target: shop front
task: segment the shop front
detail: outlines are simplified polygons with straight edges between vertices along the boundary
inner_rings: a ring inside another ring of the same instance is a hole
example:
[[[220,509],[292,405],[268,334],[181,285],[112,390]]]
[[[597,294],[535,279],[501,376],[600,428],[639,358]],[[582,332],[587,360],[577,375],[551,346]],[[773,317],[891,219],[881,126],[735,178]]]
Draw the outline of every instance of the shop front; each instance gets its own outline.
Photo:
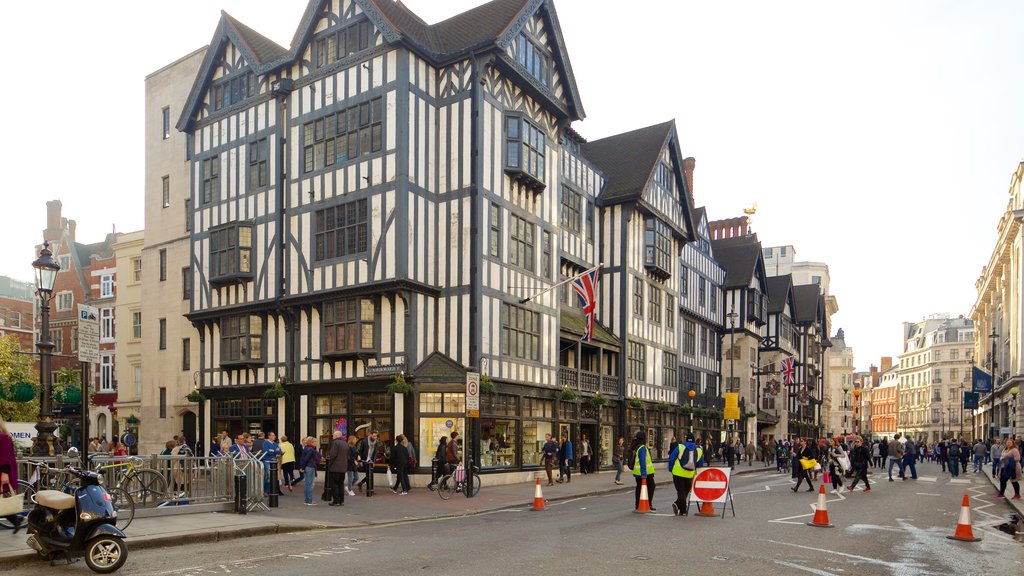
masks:
[[[227,432],[230,438],[235,438],[238,434],[248,433],[255,437],[261,432],[272,432],[279,433],[277,411],[279,401],[275,398],[253,397],[214,399],[212,403],[212,431],[204,436],[218,435],[222,432]]]
[[[367,437],[372,430],[378,431],[378,438],[388,450],[393,443],[394,417],[394,395],[386,392],[352,392],[311,395],[310,399],[312,416],[308,425],[309,434],[317,439],[321,452],[327,454],[334,431],[339,431],[346,440],[351,436],[361,439]]]

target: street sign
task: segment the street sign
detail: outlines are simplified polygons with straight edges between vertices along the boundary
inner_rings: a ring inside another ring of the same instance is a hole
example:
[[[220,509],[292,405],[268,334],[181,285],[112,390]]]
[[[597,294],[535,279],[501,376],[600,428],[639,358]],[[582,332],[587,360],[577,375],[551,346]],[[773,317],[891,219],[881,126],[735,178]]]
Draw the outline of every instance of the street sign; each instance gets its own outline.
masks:
[[[99,313],[98,308],[81,304],[78,304],[78,358],[80,362],[100,363],[99,344]]]
[[[723,414],[723,418],[726,420],[740,420],[740,414],[738,404],[739,393],[727,392],[725,395],[725,404]]]
[[[480,377],[479,373],[473,372],[468,372],[466,379],[466,418],[478,418],[480,414],[479,389],[479,383]]]
[[[723,503],[728,500],[730,468],[707,467],[698,469],[693,481],[693,487],[689,501]]]

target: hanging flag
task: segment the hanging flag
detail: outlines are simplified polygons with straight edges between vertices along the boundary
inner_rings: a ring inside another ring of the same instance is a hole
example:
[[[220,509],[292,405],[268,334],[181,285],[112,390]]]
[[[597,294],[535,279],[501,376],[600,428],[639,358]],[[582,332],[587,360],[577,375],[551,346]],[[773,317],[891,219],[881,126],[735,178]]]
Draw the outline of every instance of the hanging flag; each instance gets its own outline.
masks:
[[[991,393],[993,380],[991,375],[976,367],[972,367],[972,391],[980,393]]]
[[[791,385],[795,383],[796,377],[796,372],[795,359],[792,357],[786,357],[781,364],[784,384]]]
[[[592,270],[583,274],[575,279],[572,283],[573,290],[579,297],[584,314],[586,319],[586,323],[582,340],[588,342],[592,339],[593,333],[594,319],[596,312],[596,297],[600,266]]]

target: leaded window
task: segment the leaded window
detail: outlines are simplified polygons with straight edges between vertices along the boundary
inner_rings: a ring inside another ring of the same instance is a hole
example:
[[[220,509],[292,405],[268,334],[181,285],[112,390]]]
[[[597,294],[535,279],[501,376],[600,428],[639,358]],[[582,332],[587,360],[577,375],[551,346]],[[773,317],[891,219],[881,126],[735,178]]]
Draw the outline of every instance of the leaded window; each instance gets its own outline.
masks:
[[[678,386],[678,366],[679,368],[678,358],[675,354],[666,352],[664,355],[663,378],[662,386],[674,387]]]
[[[217,81],[211,89],[213,110],[218,111],[256,95],[256,76],[251,72],[244,72],[231,75],[222,80]]]
[[[217,283],[229,282],[252,277],[251,261],[253,242],[253,230],[251,225],[245,224],[232,224],[227,226],[211,230],[210,235],[210,274],[211,282]]]
[[[628,342],[627,367],[627,377],[632,380],[640,381],[644,381],[646,374],[646,347],[642,343],[634,342]]]
[[[511,115],[505,117],[506,150],[505,154],[506,170],[516,176],[525,180],[528,185],[535,188],[543,188],[545,180],[545,163],[546,137],[543,131],[531,122],[520,116]]]
[[[540,313],[507,303],[502,303],[502,336],[501,347],[503,356],[535,361],[539,360],[541,322],[540,321]]]
[[[220,200],[220,186],[219,182],[220,166],[220,159],[218,155],[213,157],[201,160],[202,202],[205,204]]]
[[[521,33],[517,39],[517,61],[530,75],[545,86],[550,86],[551,80],[552,62],[551,57],[545,49],[537,44],[524,33]]]
[[[535,250],[534,225],[525,219],[513,214],[509,216],[510,232],[510,238],[508,254],[508,262],[530,272],[534,271]]]
[[[500,257],[501,220],[501,210],[499,206],[495,204],[491,204],[489,218],[490,222],[489,231],[489,255],[496,258]]]
[[[648,288],[648,305],[647,309],[648,315],[648,321],[657,324],[661,324],[662,304],[662,293],[661,289],[652,284]]]
[[[636,277],[634,278],[633,295],[633,313],[635,317],[643,317],[643,307],[644,303],[643,296],[643,282],[640,278]]]
[[[225,318],[221,323],[220,346],[221,364],[245,364],[264,363],[263,345],[264,329],[262,317],[255,315],[244,315]]]
[[[645,224],[645,267],[665,277],[669,276],[673,267],[673,261],[671,255],[671,233],[669,227],[659,219],[652,217],[647,217]]]
[[[666,294],[666,301],[665,311],[666,321],[666,328],[673,330],[675,326],[675,317],[677,313],[675,303],[675,297],[670,294]]]
[[[563,229],[568,230],[577,234],[581,232],[581,216],[582,194],[568,187],[563,186],[562,190],[561,209],[561,225]]]
[[[696,354],[696,323],[691,320],[685,320],[684,325],[683,353],[687,355],[692,356]]]
[[[353,298],[325,303],[323,311],[323,354],[327,356],[343,354],[355,354],[363,352],[372,352],[376,350],[376,305],[372,298]]]
[[[381,151],[383,144],[383,99],[378,97],[318,119],[303,126],[304,172],[308,173]]]
[[[269,173],[268,169],[269,147],[267,137],[253,142],[248,145],[248,187],[249,191],[253,191],[266,187],[268,184]]]
[[[316,67],[322,67],[360,51],[366,50],[369,46],[372,28],[369,20],[364,20],[316,39]]]
[[[362,199],[319,210],[315,213],[315,221],[314,240],[316,260],[322,261],[362,254],[368,251],[368,200]]]

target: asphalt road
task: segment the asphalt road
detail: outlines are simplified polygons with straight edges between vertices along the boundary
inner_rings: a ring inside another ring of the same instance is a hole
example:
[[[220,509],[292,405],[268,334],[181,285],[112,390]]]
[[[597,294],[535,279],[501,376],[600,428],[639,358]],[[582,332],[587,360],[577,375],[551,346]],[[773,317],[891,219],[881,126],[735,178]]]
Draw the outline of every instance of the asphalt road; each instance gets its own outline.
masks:
[[[518,508],[453,519],[418,521],[369,529],[333,530],[204,543],[199,534],[194,545],[132,552],[121,574],[165,576],[339,574],[432,574],[471,575],[604,573],[609,574],[734,574],[897,575],[1015,575],[1024,573],[1024,546],[992,528],[1005,520],[1011,509],[1003,502],[993,500],[989,481],[967,475],[954,481],[931,464],[923,464],[918,480],[887,482],[883,473],[874,473],[871,493],[859,490],[826,497],[831,528],[808,527],[817,493],[792,493],[789,477],[770,473],[735,477],[732,484],[736,517],[728,510],[725,518],[675,517],[670,511],[674,493],[667,474],[660,472],[653,502],[658,512],[644,515],[632,513],[633,491],[549,503],[544,512]],[[983,540],[976,543],[950,541],[965,492],[971,497],[974,533]],[[83,562],[55,570],[44,564],[23,564],[0,572],[4,575],[91,574]]]

